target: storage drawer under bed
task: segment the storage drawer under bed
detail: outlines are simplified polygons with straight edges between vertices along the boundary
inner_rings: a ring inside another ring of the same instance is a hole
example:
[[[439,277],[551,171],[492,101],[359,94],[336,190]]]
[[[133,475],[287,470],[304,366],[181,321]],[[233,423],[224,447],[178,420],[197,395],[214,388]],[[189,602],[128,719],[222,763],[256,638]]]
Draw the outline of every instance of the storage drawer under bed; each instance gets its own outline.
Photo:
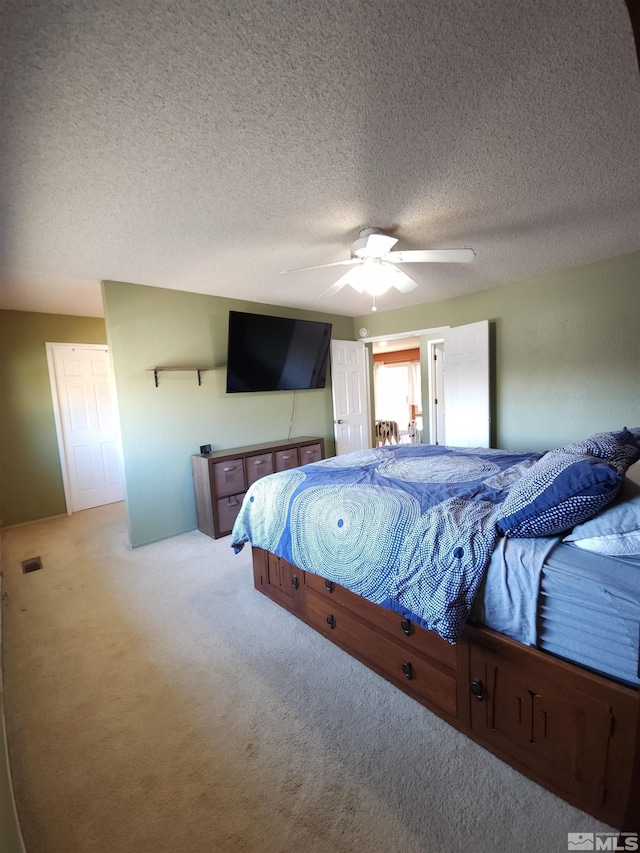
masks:
[[[455,671],[457,658],[456,648],[432,631],[428,631],[400,614],[384,609],[336,584],[321,577],[307,572],[305,576],[306,587],[328,600],[344,606],[405,645],[433,659]]]
[[[454,718],[457,713],[456,684],[455,672],[448,674],[442,668],[416,651],[405,647],[377,631],[374,626],[370,626],[336,602],[335,608],[325,598],[307,590],[305,602],[305,616],[309,624],[337,644],[342,646],[372,668],[401,688],[418,696],[428,705],[433,705]]]

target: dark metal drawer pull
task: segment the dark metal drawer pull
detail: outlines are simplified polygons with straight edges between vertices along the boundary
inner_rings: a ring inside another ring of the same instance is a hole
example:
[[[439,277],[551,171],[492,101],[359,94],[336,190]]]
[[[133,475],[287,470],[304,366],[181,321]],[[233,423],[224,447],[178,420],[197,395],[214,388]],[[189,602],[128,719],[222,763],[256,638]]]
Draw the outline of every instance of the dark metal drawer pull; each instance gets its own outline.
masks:
[[[335,627],[335,622],[334,615],[330,613],[327,617],[327,624],[328,624],[330,628],[334,629]]]
[[[294,575],[291,579],[291,582],[294,589],[298,589],[299,585],[299,581],[298,576]]]
[[[475,698],[480,701],[484,699],[485,695],[485,689],[483,684],[480,679],[474,679],[471,684],[471,691]]]
[[[325,586],[326,588],[330,593],[333,592],[334,587],[334,583],[330,580],[326,580],[325,582]]]
[[[405,661],[402,665],[402,670],[407,679],[411,680],[414,674],[412,665],[410,661]]]
[[[412,631],[412,624],[410,620],[405,618],[401,622],[401,627],[403,631],[407,636],[411,635]]]

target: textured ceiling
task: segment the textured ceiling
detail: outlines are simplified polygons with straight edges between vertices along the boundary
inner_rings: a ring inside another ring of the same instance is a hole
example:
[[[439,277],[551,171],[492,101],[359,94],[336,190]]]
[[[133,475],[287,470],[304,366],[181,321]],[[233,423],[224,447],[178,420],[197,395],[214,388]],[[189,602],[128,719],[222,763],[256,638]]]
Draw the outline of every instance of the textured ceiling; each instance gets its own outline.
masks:
[[[473,247],[478,255],[471,265],[403,265],[420,286],[405,296],[392,290],[377,301],[381,310],[459,295],[640,249],[640,75],[628,10],[621,0],[166,0],[1,0],[0,308],[102,316],[100,280],[111,279],[351,315],[368,313],[370,300],[347,287],[329,300],[316,298],[345,271],[338,267],[280,276],[281,270],[343,260],[362,226],[377,226],[399,238],[396,249]]]

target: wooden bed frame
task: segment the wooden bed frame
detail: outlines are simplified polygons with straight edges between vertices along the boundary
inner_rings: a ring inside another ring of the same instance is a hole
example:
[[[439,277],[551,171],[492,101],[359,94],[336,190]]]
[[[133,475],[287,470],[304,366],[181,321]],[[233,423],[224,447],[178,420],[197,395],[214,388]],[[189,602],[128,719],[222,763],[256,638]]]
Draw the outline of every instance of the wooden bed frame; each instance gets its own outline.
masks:
[[[443,719],[532,780],[596,818],[625,832],[640,831],[640,692],[508,638],[479,625],[469,624],[455,646],[417,625],[317,575],[307,573],[265,550],[252,548],[255,587]]]

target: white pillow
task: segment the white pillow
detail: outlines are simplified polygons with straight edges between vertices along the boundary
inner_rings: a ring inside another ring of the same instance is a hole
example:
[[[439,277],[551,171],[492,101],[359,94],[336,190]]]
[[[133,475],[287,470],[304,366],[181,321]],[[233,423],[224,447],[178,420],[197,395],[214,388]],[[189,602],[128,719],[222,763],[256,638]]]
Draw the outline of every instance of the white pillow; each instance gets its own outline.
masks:
[[[627,469],[626,474],[626,478],[630,480],[635,483],[640,485],[640,462],[636,462]]]
[[[624,557],[625,556],[640,556],[640,531],[633,531],[620,534],[614,534],[575,541],[572,544],[582,549],[603,555]]]
[[[583,549],[610,556],[631,556],[640,555],[640,483],[634,480],[640,473],[640,467],[631,466],[637,470],[632,472],[634,476],[625,478],[619,496],[607,507],[591,519],[574,527],[572,531],[563,540]]]

